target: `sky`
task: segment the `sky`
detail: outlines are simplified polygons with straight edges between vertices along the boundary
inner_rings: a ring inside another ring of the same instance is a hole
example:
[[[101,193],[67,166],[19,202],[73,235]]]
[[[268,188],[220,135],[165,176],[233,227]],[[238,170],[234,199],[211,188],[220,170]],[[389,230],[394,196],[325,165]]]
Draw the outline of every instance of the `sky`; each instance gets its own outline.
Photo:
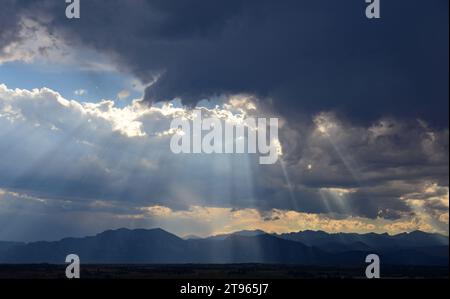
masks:
[[[385,233],[394,234],[419,230],[448,235],[449,204],[448,51],[448,0],[414,0],[382,1],[381,18],[368,20],[365,15],[366,1],[294,0],[167,1],[155,0],[81,1],[80,19],[66,19],[64,0],[3,0],[0,12],[0,240],[24,241],[55,240],[70,236],[85,236],[120,227],[137,228],[160,227],[176,234],[205,236],[242,230],[258,229],[278,233],[306,230],[321,230],[329,232]],[[175,154],[170,151],[171,121],[176,118],[191,118],[196,109],[225,122],[247,117],[278,117],[278,161],[271,165],[262,165],[255,154]]]

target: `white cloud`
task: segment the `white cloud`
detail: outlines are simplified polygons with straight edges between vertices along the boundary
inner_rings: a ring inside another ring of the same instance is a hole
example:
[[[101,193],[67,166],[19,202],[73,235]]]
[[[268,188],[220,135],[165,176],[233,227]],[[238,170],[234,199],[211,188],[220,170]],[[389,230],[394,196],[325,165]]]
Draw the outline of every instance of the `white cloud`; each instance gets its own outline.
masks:
[[[105,100],[95,103],[70,100],[47,88],[30,90],[10,89],[0,83],[0,170],[0,189],[7,190],[13,187],[26,196],[45,199],[48,205],[38,211],[46,214],[51,206],[86,212],[92,208],[105,210],[125,222],[128,216],[145,221],[162,217],[167,225],[187,221],[186,229],[205,225],[198,218],[213,223],[211,231],[257,228],[278,231],[285,229],[297,230],[305,227],[330,230],[375,229],[396,232],[402,230],[421,229],[443,231],[448,220],[448,185],[438,178],[448,173],[444,153],[448,131],[432,131],[428,128],[409,127],[396,121],[396,128],[353,126],[338,119],[331,114],[319,114],[311,126],[295,131],[286,123],[280,133],[284,133],[283,152],[287,152],[285,172],[279,165],[261,167],[250,155],[175,155],[170,152],[170,121],[175,117],[192,118],[192,112],[182,107],[178,101],[151,107],[137,100],[123,107],[116,107],[113,101]],[[202,108],[206,116],[213,115],[225,120],[238,122],[245,116],[260,113],[256,102],[245,96],[233,96],[221,106],[214,108]],[[264,221],[258,210],[272,211],[270,215],[271,221]],[[290,157],[295,151],[303,153],[297,161]],[[295,140],[300,140],[301,150],[293,148]],[[331,217],[332,213],[340,214],[343,221]],[[222,228],[213,225],[220,217]],[[404,141],[398,144],[400,136]]]
[[[225,164],[231,157],[208,155],[198,157],[194,155],[189,156],[175,155],[170,152],[169,142],[173,132],[168,131],[172,118],[181,116],[192,118],[192,112],[181,107],[175,107],[171,102],[157,107],[150,107],[146,104],[136,100],[123,107],[116,107],[113,101],[105,100],[96,103],[67,100],[58,93],[47,88],[30,90],[20,89],[10,90],[4,85],[0,85],[0,127],[2,155],[0,166],[6,176],[0,175],[0,185],[18,184],[25,188],[30,182],[23,176],[31,176],[31,180],[46,180],[31,189],[47,188],[39,191],[53,193],[56,188],[59,195],[95,197],[99,194],[117,198],[126,191],[128,200],[161,202],[170,201],[172,205],[185,205],[187,198],[180,190],[192,189],[193,196],[200,201],[208,201],[206,195],[212,187],[204,184],[204,179],[216,177],[218,182],[231,175],[231,169],[218,167],[212,168],[207,166]],[[234,117],[233,113],[219,107],[212,109],[204,109],[205,114],[221,116],[221,118]],[[236,178],[250,175],[247,166],[238,162]],[[240,156],[232,159],[238,161],[248,161],[248,156]],[[54,187],[69,181],[69,186],[65,188]],[[237,190],[250,188],[240,182]],[[219,187],[218,196],[223,197],[224,187]],[[192,175],[192,167],[197,168],[196,175]],[[13,145],[13,150],[7,145]]]

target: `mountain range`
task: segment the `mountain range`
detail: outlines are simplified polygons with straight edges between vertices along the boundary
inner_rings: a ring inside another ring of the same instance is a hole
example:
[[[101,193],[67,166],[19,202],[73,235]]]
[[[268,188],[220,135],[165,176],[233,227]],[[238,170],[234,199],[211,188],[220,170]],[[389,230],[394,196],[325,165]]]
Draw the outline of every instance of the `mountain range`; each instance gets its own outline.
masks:
[[[447,236],[416,231],[394,235],[371,233],[367,234],[345,233],[332,234],[321,231],[305,231],[283,234],[269,234],[262,231],[243,231],[204,238],[195,237],[184,239],[159,228],[153,229],[137,229],[131,230],[122,228],[103,232],[96,235],[82,238],[68,238],[52,242],[43,241],[27,243],[9,242],[0,242],[0,263],[9,264],[42,263],[63,264],[68,254],[78,254],[82,263],[103,264],[163,264],[196,263],[221,264],[236,263],[258,263],[339,266],[365,266],[365,257],[372,252],[378,254],[382,263],[392,265],[417,265],[448,266],[448,257],[449,241]]]

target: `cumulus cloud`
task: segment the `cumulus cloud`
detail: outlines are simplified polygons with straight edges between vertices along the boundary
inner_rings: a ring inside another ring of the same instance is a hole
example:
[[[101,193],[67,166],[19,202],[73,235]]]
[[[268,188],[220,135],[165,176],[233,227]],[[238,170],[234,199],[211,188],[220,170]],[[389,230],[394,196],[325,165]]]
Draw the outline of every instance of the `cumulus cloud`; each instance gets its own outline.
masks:
[[[448,229],[448,130],[433,130],[422,121],[404,122],[393,119],[382,119],[368,126],[356,125],[341,119],[331,112],[318,113],[311,119],[292,124],[280,118],[280,138],[283,154],[275,165],[260,165],[254,155],[175,155],[170,152],[170,121],[175,117],[191,118],[193,112],[176,101],[151,107],[138,99],[123,107],[116,107],[113,101],[83,102],[67,99],[51,89],[10,89],[0,84],[0,152],[0,189],[29,198],[44,201],[30,201],[41,206],[50,203],[41,213],[49,213],[48,207],[71,210],[88,215],[100,209],[104,219],[115,215],[121,219],[116,225],[130,224],[132,219],[142,224],[154,223],[155,219],[173,219],[162,223],[172,227],[184,219],[196,227],[201,227],[201,220],[215,219],[214,212],[223,213],[223,218],[236,217],[232,222],[218,221],[210,231],[221,231],[244,228],[263,228],[280,232],[284,224],[291,229],[323,227],[330,231],[350,229],[353,225],[362,231],[372,228],[392,232],[419,229],[444,232]],[[231,121],[247,116],[265,115],[269,113],[260,106],[257,98],[246,95],[236,95],[222,99],[224,104],[211,108],[202,107],[205,114]],[[316,226],[301,224],[306,215],[317,217]],[[291,213],[296,216],[287,222]]]
[[[171,120],[175,117],[192,117],[192,111],[175,107],[171,103],[156,107],[150,107],[137,101],[122,108],[116,107],[113,101],[105,100],[96,103],[80,102],[65,99],[58,93],[46,88],[31,90],[9,89],[4,85],[0,85],[0,119],[3,136],[1,146],[3,155],[0,164],[2,170],[1,179],[2,185],[11,188],[31,189],[35,192],[54,193],[54,196],[63,196],[116,199],[121,198],[128,201],[170,202],[175,206],[182,206],[191,201],[225,200],[227,196],[223,193],[227,186],[215,186],[204,180],[217,178],[218,182],[231,175],[232,170],[228,167],[222,170],[220,165],[228,165],[231,157],[175,155],[170,152],[169,142],[173,133],[169,130]],[[236,187],[237,195],[242,193],[248,196],[248,187],[249,166],[241,165],[243,160],[249,163],[252,158],[245,155],[239,155],[230,161],[236,166]],[[235,116],[232,111],[223,108],[203,109],[206,115],[211,114],[224,119]],[[215,197],[206,195],[218,189]],[[241,107],[235,113],[244,111]]]

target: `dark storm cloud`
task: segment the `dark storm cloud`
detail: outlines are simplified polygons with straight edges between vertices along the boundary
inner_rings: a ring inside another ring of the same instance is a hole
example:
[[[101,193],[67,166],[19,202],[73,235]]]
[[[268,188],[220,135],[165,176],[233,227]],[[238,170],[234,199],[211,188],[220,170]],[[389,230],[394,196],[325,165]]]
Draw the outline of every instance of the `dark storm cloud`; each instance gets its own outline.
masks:
[[[146,98],[151,101],[166,100],[178,97],[191,104],[214,94],[248,92],[265,99],[272,99],[277,109],[287,115],[295,116],[300,112],[308,113],[331,109],[340,111],[353,119],[368,121],[387,114],[402,117],[421,117],[441,126],[448,126],[448,0],[421,1],[417,0],[386,1],[382,2],[382,19],[369,21],[364,14],[366,4],[364,0],[342,1],[320,0],[253,1],[249,0],[213,1],[202,0],[184,1],[135,0],[131,1],[82,1],[81,20],[67,20],[64,15],[64,1],[46,1],[34,2],[31,9],[37,17],[45,13],[49,29],[61,32],[76,46],[91,46],[114,57],[123,69],[133,72],[144,82],[149,83],[159,76],[158,81],[146,90]],[[48,14],[54,18],[48,21]]]

